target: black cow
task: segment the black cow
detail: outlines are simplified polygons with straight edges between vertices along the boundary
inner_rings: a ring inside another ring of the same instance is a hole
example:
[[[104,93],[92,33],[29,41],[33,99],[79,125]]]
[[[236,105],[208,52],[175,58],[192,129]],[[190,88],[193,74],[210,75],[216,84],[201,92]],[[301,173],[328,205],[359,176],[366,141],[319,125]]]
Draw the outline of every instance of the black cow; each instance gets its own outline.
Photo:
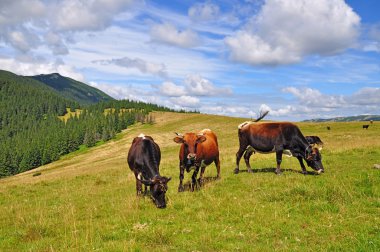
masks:
[[[246,122],[239,125],[238,130],[240,148],[236,154],[236,167],[234,171],[235,174],[239,173],[239,163],[243,153],[248,172],[253,172],[249,163],[249,158],[253,153],[257,152],[266,154],[274,152],[276,153],[277,165],[276,173],[280,175],[281,171],[280,167],[282,160],[282,154],[284,153],[296,157],[299,161],[303,174],[306,174],[306,169],[302,161],[304,159],[306,160],[307,164],[319,173],[323,172],[324,170],[321,160],[321,155],[318,148],[313,148],[306,140],[297,126],[287,122],[255,123],[264,117],[262,116],[254,122]]]
[[[363,127],[362,125],[363,129],[368,129],[369,127],[369,125],[363,125]]]
[[[145,192],[148,186],[150,187],[151,198],[155,204],[158,208],[166,208],[166,201],[165,194],[168,188],[167,183],[172,179],[169,177],[162,177],[159,173],[159,167],[161,158],[161,154],[159,146],[155,143],[152,137],[141,134],[134,139],[128,154],[128,162],[130,169],[134,172],[136,179],[136,189],[138,197],[142,194],[142,184],[146,185],[145,186]]]

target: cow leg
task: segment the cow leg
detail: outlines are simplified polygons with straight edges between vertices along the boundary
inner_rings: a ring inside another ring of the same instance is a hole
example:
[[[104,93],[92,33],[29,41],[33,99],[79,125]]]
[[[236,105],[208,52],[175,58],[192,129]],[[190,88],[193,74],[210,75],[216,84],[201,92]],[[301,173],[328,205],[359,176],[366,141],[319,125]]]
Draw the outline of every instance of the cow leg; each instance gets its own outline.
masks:
[[[277,166],[276,171],[275,171],[277,175],[280,175],[281,174],[281,170],[280,165],[281,167],[282,158],[283,150],[281,149],[276,151],[276,156]]]
[[[250,148],[248,149],[247,149],[244,155],[244,159],[247,167],[247,171],[248,173],[252,173],[252,170],[250,165],[249,160],[251,156],[254,152],[255,151],[251,148]]]
[[[178,192],[183,192],[184,190],[183,182],[184,176],[184,172],[185,168],[184,165],[180,163],[180,175],[179,177],[180,181],[179,183]]]
[[[198,179],[200,187],[203,185],[203,177],[205,170],[206,166],[204,163],[202,166],[201,164],[201,169],[199,179]]]
[[[195,187],[197,187],[197,178],[196,180],[199,170],[200,166],[198,165],[196,165],[195,170],[192,176],[191,191],[194,191]]]
[[[217,169],[217,179],[220,179],[221,178],[220,171],[220,163],[219,154],[214,161]]]
[[[242,156],[245,151],[247,146],[243,145],[240,145],[240,147],[237,153],[236,154],[236,167],[234,171],[235,174],[238,174],[239,172],[239,166],[240,160]]]
[[[307,173],[305,165],[304,165],[302,157],[297,157],[298,160],[302,169],[302,174],[306,175]]]
[[[144,196],[147,196],[149,194],[148,190],[148,186],[146,185],[144,185]]]
[[[142,182],[136,178],[136,188],[137,196],[141,196],[142,194]]]

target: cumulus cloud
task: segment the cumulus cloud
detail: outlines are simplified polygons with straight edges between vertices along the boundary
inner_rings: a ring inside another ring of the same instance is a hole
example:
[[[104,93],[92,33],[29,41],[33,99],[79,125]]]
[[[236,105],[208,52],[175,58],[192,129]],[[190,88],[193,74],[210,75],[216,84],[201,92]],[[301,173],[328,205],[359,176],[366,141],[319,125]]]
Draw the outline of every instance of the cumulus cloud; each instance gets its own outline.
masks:
[[[218,16],[220,11],[219,6],[216,5],[211,3],[205,2],[207,3],[197,3],[190,7],[188,11],[189,16],[192,20],[197,22],[202,21],[210,21],[215,20]]]
[[[308,0],[295,1],[277,0],[267,0],[258,14],[252,18],[245,28],[239,31],[233,36],[226,37],[225,42],[231,52],[230,56],[232,60],[254,65],[276,65],[293,63],[301,61],[303,57],[314,54],[323,55],[329,55],[339,53],[353,45],[359,33],[360,17],[342,0],[322,0],[318,1]]]
[[[197,46],[200,44],[200,39],[196,32],[188,29],[182,31],[177,29],[175,26],[169,23],[162,24],[156,24],[151,27],[150,34],[153,41],[155,41],[172,45],[185,48],[189,48]]]
[[[128,57],[124,57],[122,58],[107,60],[94,61],[95,63],[110,64],[114,64],[122,67],[129,68],[135,68],[139,70],[140,72],[145,73],[151,74],[163,78],[167,78],[168,74],[166,70],[166,67],[163,63],[159,64],[145,61],[145,60],[138,58],[136,58],[132,59]]]

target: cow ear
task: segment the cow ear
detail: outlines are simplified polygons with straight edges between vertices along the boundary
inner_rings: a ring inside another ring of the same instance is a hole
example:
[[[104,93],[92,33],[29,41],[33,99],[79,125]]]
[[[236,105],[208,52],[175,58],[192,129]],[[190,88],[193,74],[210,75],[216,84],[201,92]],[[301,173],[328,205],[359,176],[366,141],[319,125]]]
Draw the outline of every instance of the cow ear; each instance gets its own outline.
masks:
[[[203,135],[199,136],[198,136],[196,141],[197,143],[201,143],[205,141],[206,141],[206,137]]]
[[[183,137],[180,137],[178,136],[174,138],[173,141],[180,144],[180,143],[184,143],[184,141]]]

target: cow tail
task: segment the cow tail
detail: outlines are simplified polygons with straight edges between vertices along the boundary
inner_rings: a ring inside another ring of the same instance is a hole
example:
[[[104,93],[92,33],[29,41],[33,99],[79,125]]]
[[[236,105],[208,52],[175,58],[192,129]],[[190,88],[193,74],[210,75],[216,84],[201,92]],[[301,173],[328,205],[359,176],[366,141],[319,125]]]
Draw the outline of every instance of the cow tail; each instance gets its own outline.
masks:
[[[264,118],[269,112],[269,110],[268,110],[264,112],[259,113],[261,114],[260,115],[254,122],[257,122]]]

